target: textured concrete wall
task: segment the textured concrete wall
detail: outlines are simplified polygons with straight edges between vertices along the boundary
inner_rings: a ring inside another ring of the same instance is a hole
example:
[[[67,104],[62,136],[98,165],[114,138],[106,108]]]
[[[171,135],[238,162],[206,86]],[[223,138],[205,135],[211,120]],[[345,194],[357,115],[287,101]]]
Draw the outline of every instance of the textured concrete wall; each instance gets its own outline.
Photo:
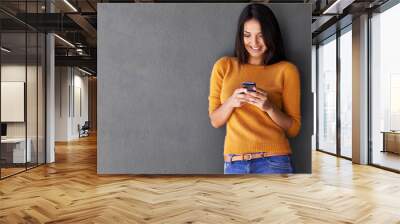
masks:
[[[123,173],[142,174],[194,174],[223,173],[223,143],[225,132],[223,128],[215,129],[210,125],[208,115],[208,99],[210,72],[215,61],[223,55],[232,55],[238,16],[246,4],[217,3],[141,4],[105,4],[99,4],[98,20],[98,174],[119,174]],[[294,151],[294,160],[296,172],[311,172],[311,140],[313,124],[313,118],[311,86],[311,4],[269,4],[277,16],[280,23],[289,59],[297,65],[301,72],[303,125],[300,135],[291,141]]]

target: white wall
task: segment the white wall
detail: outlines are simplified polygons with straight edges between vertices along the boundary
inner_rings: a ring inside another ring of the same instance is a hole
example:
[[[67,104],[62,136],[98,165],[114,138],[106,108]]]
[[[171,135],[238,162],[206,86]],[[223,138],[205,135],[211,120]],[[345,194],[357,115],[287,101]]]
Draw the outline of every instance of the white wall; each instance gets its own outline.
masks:
[[[76,68],[68,67],[56,67],[55,100],[55,121],[56,125],[55,129],[55,141],[67,141],[79,138],[78,128],[78,124],[83,125],[88,119],[88,77],[86,76]]]
[[[14,81],[23,82],[27,83],[25,79],[27,70],[27,74],[29,83],[29,87],[36,86],[36,66],[29,66],[25,67],[25,65],[15,64],[6,64],[1,66],[1,81],[6,82]],[[28,128],[28,138],[31,133],[36,132],[36,123],[37,117],[36,113],[31,112],[36,110],[37,105],[36,102],[36,87],[32,88],[27,88],[27,107],[29,108],[27,112]],[[25,131],[26,122],[7,122],[7,137],[25,137]],[[5,110],[8,108],[1,108],[1,110]]]
[[[10,64],[6,65],[2,65],[1,68],[1,81],[18,81],[25,82],[26,68],[24,63],[24,65],[14,64]],[[11,123],[7,123],[7,137],[25,137],[25,123],[23,122],[9,122]],[[29,71],[33,68],[28,66],[28,70],[28,74],[32,74]],[[6,110],[6,108],[1,108],[1,110]]]
[[[69,106],[68,102],[69,98],[68,94],[70,81],[69,70],[67,67],[56,67],[55,70],[55,141],[68,141],[68,120],[69,112],[68,110]]]
[[[76,69],[74,69],[74,79],[72,84],[73,88],[70,90],[75,92],[72,92],[73,96],[71,96],[71,107],[70,134],[72,139],[79,137],[78,128],[78,124],[83,125],[85,121],[88,121],[88,76],[82,76],[83,73]]]

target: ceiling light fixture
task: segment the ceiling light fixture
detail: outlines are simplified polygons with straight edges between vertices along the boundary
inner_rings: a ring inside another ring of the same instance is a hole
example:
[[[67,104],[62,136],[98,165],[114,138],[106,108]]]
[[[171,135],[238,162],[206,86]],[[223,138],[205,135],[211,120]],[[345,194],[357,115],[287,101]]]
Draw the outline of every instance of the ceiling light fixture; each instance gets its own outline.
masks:
[[[337,0],[331,4],[328,8],[324,10],[322,14],[342,14],[344,9],[354,2],[356,0]]]
[[[7,53],[10,53],[12,51],[4,47],[1,47],[1,51],[3,51]]]
[[[322,14],[326,14],[331,13],[330,11],[335,8],[340,1],[341,0],[337,0],[332,4],[328,7],[328,8],[324,10]]]
[[[65,39],[60,36],[56,34],[54,34],[55,36],[56,37],[65,43],[73,48],[76,48],[75,45],[74,45]]]
[[[90,75],[88,76],[92,76],[92,74],[87,71],[84,70],[78,67],[78,71],[79,70],[84,73]]]
[[[78,54],[79,55],[83,55],[83,49],[79,48],[77,48],[76,51]]]
[[[78,12],[78,10],[69,2],[67,1],[69,0],[64,0],[64,1],[74,12]]]

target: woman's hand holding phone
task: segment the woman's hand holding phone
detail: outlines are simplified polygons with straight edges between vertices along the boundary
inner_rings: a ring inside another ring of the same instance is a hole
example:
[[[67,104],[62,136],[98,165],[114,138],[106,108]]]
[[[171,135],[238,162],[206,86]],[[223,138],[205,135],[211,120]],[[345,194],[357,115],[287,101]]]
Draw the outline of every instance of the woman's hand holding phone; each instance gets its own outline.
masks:
[[[240,107],[244,104],[247,103],[246,95],[248,92],[249,91],[245,88],[239,88],[234,91],[234,92],[228,99],[227,103],[233,108]]]
[[[266,91],[261,89],[254,86],[251,86],[252,90],[250,91],[248,86],[244,86],[244,87],[236,89],[232,95],[228,100],[229,105],[234,108],[243,106],[246,102],[247,103],[251,104],[266,112],[273,108],[273,104],[269,101],[267,92]]]

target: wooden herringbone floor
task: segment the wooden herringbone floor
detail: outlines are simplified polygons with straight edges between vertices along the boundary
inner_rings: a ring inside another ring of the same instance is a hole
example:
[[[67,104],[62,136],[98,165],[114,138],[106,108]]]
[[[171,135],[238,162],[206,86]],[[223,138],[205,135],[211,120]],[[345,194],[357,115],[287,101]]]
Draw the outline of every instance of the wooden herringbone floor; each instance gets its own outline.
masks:
[[[368,166],[351,165],[351,162],[318,152],[313,152],[313,174],[282,176],[278,175],[262,176],[251,175],[241,176],[130,176],[126,175],[112,176],[97,176],[96,171],[96,139],[92,137],[65,144],[57,144],[56,153],[57,163],[40,167],[4,180],[0,181],[0,223],[210,223],[214,224],[227,223],[385,223],[400,223],[400,175]]]

